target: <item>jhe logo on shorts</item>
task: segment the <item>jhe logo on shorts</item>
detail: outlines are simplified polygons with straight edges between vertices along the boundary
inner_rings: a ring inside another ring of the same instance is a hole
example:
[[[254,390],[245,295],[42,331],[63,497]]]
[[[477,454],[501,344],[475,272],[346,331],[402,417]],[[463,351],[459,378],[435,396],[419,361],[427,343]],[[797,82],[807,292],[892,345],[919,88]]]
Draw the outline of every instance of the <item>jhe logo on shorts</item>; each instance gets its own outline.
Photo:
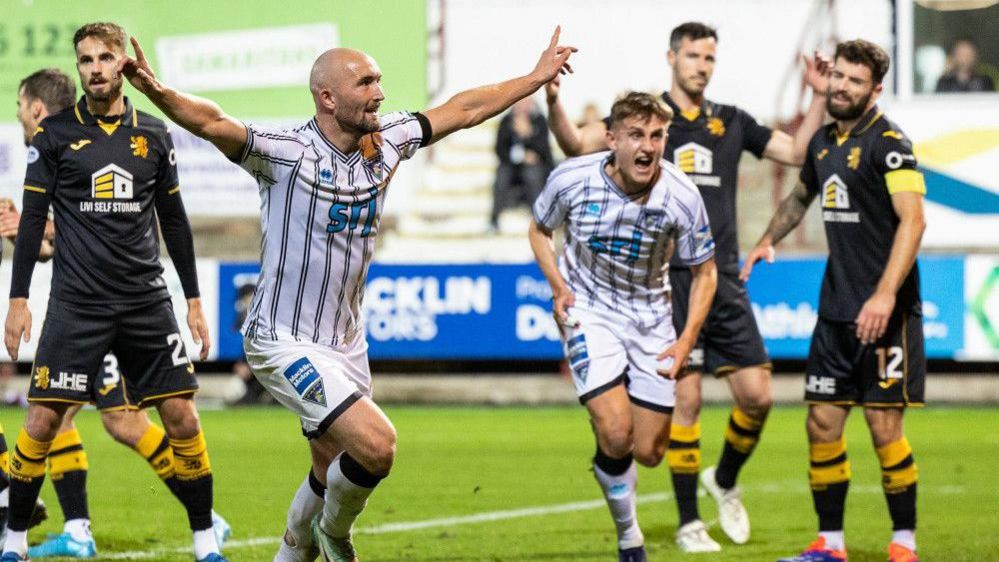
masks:
[[[836,389],[835,379],[830,377],[824,377],[813,375],[809,375],[807,380],[806,391],[811,393],[833,395]]]
[[[75,373],[59,372],[58,376],[50,381],[50,387],[54,389],[59,389],[80,392],[86,392],[88,384],[88,375],[81,373]]]

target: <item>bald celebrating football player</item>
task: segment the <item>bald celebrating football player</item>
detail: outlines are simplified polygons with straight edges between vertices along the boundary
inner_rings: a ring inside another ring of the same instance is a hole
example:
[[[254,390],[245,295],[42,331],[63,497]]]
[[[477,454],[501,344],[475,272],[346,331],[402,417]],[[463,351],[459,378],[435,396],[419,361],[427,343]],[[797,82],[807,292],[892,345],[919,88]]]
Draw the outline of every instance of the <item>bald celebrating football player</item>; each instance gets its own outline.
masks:
[[[312,470],[297,492],[288,513],[286,532],[275,561],[312,561],[319,552],[325,561],[356,561],[350,529],[377,484],[388,475],[395,457],[396,429],[371,398],[371,381],[361,309],[365,281],[375,246],[385,194],[398,165],[424,147],[460,129],[475,126],[531,94],[561,73],[572,71],[567,61],[576,48],[558,45],[558,27],[531,73],[496,84],[467,90],[425,113],[398,112],[378,115],[385,96],[381,85],[382,73],[374,59],[359,50],[334,48],[318,56],[309,79],[317,114],[299,127],[278,130],[242,122],[226,114],[216,103],[174,90],[157,80],[134,37],[135,58],[124,61],[121,68],[132,84],[176,123],[208,141],[258,180],[262,201],[263,248],[260,279],[242,331],[247,360],[259,380],[279,402],[299,416],[312,453]]]

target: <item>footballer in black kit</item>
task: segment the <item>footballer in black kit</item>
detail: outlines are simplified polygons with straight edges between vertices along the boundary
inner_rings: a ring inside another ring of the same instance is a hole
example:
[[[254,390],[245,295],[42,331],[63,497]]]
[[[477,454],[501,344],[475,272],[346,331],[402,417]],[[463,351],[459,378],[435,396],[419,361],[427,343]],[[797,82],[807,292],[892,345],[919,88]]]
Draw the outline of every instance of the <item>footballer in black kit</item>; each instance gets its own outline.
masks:
[[[908,137],[875,106],[865,114],[853,131],[841,136],[833,123],[814,136],[799,180],[819,199],[829,247],[829,255],[821,290],[818,322],[813,335],[807,367],[806,400],[874,406],[918,406],[923,404],[926,373],[918,265],[912,265],[897,292],[895,305],[884,334],[872,345],[865,345],[856,336],[856,320],[866,300],[874,293],[888,262],[899,220],[893,209],[891,195],[905,191],[925,193],[925,186]]]
[[[21,232],[17,240],[10,298],[26,297],[47,210],[51,202],[57,227],[51,296],[35,359],[29,401],[98,402],[119,382],[98,377],[105,355],[112,350],[120,362],[126,404],[141,406],[150,400],[196,392],[197,383],[183,343],[163,276],[156,224],[157,216],[187,298],[199,297],[191,231],[179,193],[174,149],[163,121],[135,109],[125,98],[125,113],[111,118],[93,116],[88,110],[85,96],[72,108],[44,119],[29,149]]]
[[[691,356],[690,368],[721,376],[743,367],[759,366],[769,368],[770,364],[759,329],[754,317],[744,283],[738,279],[739,263],[736,217],[738,166],[743,150],[748,151],[758,158],[762,157],[774,132],[737,107],[705,101],[699,110],[683,112],[673,101],[667,91],[661,97],[673,109],[675,117],[670,126],[665,158],[675,164],[697,185],[704,200],[716,245],[716,258],[719,274],[716,295],[698,342]],[[673,321],[678,333],[682,333],[686,318],[691,276],[688,268],[673,259],[669,268]]]
[[[892,537],[887,549],[889,562],[917,562],[916,540],[918,469],[902,425],[905,409],[923,404],[925,365],[917,255],[926,224],[923,201],[927,189],[906,135],[883,115],[877,104],[891,60],[883,48],[866,40],[858,39],[837,44],[826,108],[835,121],[816,132],[810,142],[798,184],[780,205],[763,236],[748,256],[742,274],[747,278],[757,260],[773,257],[774,246],[797,226],[812,202],[818,199],[830,249],[820,295],[819,317],[814,331],[806,369],[807,432],[809,444],[809,484],[818,521],[818,537],[799,554],[779,561],[847,560],[844,526],[846,496],[853,476],[843,429],[853,406],[861,406],[881,467],[881,480],[892,524]]]

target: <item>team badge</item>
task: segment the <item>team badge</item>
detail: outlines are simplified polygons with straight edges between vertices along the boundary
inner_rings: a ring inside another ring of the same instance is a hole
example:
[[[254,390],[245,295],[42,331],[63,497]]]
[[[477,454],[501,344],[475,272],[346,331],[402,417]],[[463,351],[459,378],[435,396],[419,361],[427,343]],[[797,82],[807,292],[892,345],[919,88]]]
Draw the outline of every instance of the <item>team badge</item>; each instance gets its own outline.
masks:
[[[721,119],[716,117],[712,117],[707,120],[707,128],[710,134],[720,137],[725,135],[726,129],[724,123]]]
[[[133,151],[133,155],[145,159],[148,154],[148,143],[146,137],[139,135],[130,137],[131,142],[130,147]]]
[[[857,170],[860,164],[861,148],[859,147],[855,147],[851,149],[851,150],[847,158],[847,165],[850,169]]]
[[[34,378],[36,387],[43,390],[49,388],[50,384],[50,371],[48,366],[40,366],[35,369],[35,374]]]
[[[283,375],[292,386],[298,395],[305,401],[325,407],[327,406],[325,390],[321,377],[315,367],[307,358],[303,357],[293,363],[284,371]]]

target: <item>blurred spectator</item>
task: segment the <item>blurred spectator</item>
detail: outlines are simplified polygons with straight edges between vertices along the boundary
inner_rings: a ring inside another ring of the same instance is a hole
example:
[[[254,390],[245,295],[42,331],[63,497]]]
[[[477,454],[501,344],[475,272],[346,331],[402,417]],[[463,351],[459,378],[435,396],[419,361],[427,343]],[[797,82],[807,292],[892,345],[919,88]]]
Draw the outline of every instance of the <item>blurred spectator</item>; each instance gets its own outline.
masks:
[[[936,87],[936,92],[994,92],[994,83],[990,77],[975,72],[978,61],[978,48],[971,38],[960,38],[955,41],[950,50],[949,69],[938,81]]]
[[[531,205],[544,186],[547,176],[553,167],[553,159],[549,141],[547,121],[532,98],[525,98],[515,104],[503,118],[499,126],[496,145],[496,152],[500,160],[494,184],[493,208],[490,219],[491,229],[496,230],[498,226],[498,217],[504,209],[513,207],[521,203]]]
[[[4,362],[0,364],[0,395],[2,395],[2,405],[25,407],[27,406],[27,399],[24,391],[18,388],[18,385],[14,379],[16,372],[16,368],[14,363]]]
[[[230,405],[243,405],[264,404],[274,402],[265,388],[253,374],[245,360],[245,355],[241,355],[240,359],[234,362],[233,369],[232,387],[233,391],[227,400]],[[247,316],[256,286],[252,283],[247,283],[238,287],[235,301],[233,304],[236,314],[232,327],[234,331],[239,331]]]
[[[595,103],[591,102],[584,106],[581,120],[577,124],[580,128],[590,124],[603,119],[604,117],[599,108]]]

